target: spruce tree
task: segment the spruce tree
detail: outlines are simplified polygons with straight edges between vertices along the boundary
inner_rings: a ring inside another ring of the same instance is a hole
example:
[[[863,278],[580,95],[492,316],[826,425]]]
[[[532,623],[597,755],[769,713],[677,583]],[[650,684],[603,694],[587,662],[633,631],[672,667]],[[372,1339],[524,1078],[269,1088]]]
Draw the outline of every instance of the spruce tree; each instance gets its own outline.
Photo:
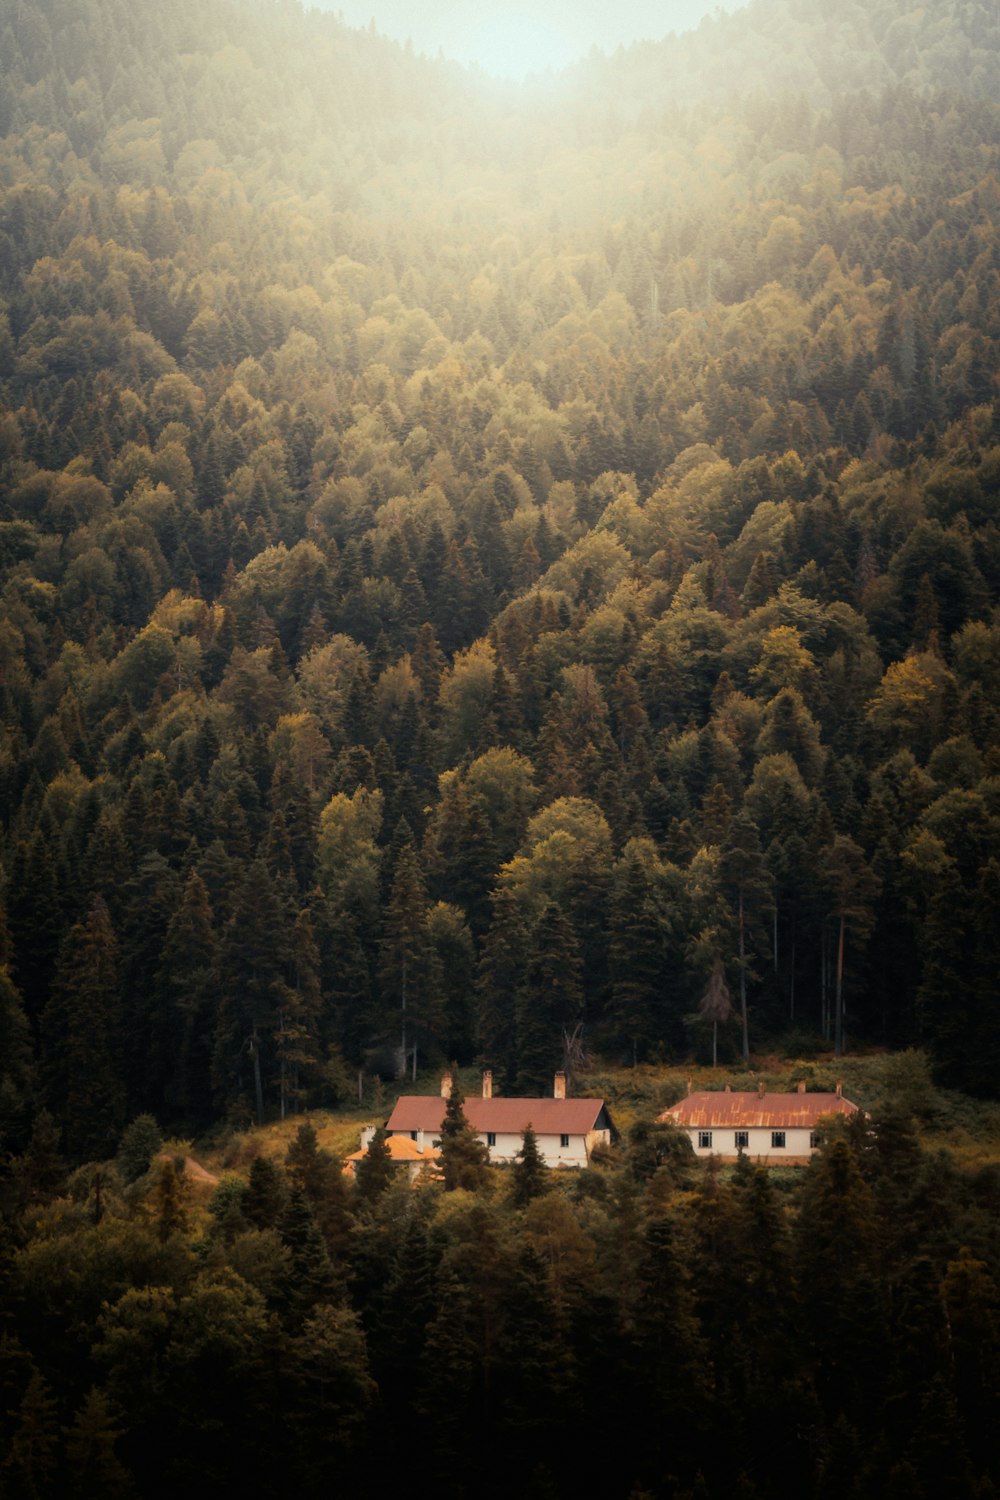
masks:
[[[388,1146],[385,1128],[378,1128],[372,1137],[361,1160],[357,1165],[355,1177],[357,1195],[363,1202],[374,1203],[391,1184],[396,1174]]]
[[[307,1198],[300,1188],[293,1188],[280,1223],[281,1238],[291,1253],[291,1269],[283,1290],[286,1317],[291,1328],[300,1328],[320,1304],[338,1301],[340,1289],[329,1254]]]
[[[136,1491],[132,1476],[122,1463],[114,1448],[123,1431],[115,1421],[108,1396],[98,1387],[92,1387],[66,1432],[66,1454],[70,1479],[70,1493],[82,1500],[98,1495],[104,1500],[130,1500]]]
[[[51,996],[42,1019],[44,1083],[52,1111],[61,1122],[67,1150],[77,1161],[99,1159],[110,1154],[117,1143],[124,1117],[125,1098],[121,1075],[121,1009],[118,946],[104,899],[97,896],[85,922],[74,925],[62,945]]]
[[[488,1180],[489,1151],[472,1129],[464,1112],[464,1097],[456,1080],[451,1087],[441,1128],[440,1147],[440,1161],[445,1187],[449,1191],[459,1188],[474,1191],[482,1187]]]
[[[517,1088],[526,1095],[536,1095],[551,1088],[554,1073],[562,1062],[566,1036],[579,1020],[582,1011],[581,962],[573,930],[555,902],[547,902],[533,931],[526,965],[517,996],[516,1011]]]
[[[397,1034],[403,1067],[411,1066],[415,1078],[420,1049],[432,1046],[439,1032],[440,993],[437,973],[427,929],[428,902],[424,878],[419,859],[408,837],[399,853],[385,914],[379,957],[379,976],[385,1034]]]
[[[212,1045],[218,990],[218,944],[207,886],[197,870],[192,869],[181,893],[179,903],[170,920],[163,945],[160,967],[160,985],[164,995],[164,1004],[174,1010],[177,1047],[167,1096],[168,1102],[190,1120],[200,1125],[211,1119],[211,1075]]]
[[[222,999],[214,1037],[213,1076],[220,1105],[252,1100],[257,1121],[262,1124],[266,1102],[276,1081],[275,1039],[286,998],[290,950],[287,915],[273,880],[260,858],[248,867],[221,945],[220,964]]]
[[[242,1204],[242,1211],[246,1219],[259,1230],[278,1228],[288,1200],[288,1186],[280,1167],[267,1156],[256,1156],[252,1163]]]
[[[526,1208],[528,1204],[548,1191],[551,1183],[546,1166],[537,1145],[537,1138],[530,1121],[522,1133],[522,1146],[516,1154],[511,1173],[513,1184],[512,1201],[517,1208]]]

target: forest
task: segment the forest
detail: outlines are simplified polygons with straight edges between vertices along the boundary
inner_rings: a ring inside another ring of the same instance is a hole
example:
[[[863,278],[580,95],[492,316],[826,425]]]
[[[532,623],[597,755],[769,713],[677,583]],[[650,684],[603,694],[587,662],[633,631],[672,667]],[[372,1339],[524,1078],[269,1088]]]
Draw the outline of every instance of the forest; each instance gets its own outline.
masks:
[[[774,1495],[794,1469],[807,1496],[992,1496],[997,1479],[1000,1176],[931,1154],[892,1091],[788,1182],[697,1167],[650,1110],[594,1170],[551,1184],[521,1165],[410,1193],[378,1167],[353,1188],[309,1120],[454,1065],[491,1068],[500,1093],[543,1093],[555,1069],[645,1071],[720,1062],[719,1086],[772,1056],[838,1063],[859,1053],[928,1061],[922,1096],[998,1100],[1000,932],[1000,18],[990,1],[768,0],[521,86],[491,80],[289,0],[0,0],[0,1341],[0,1496],[160,1495],[206,1476],[249,1493],[387,1492],[406,1481],[456,1495],[598,1493],[637,1500]],[[302,1116],[286,1160],[251,1150],[205,1204],[145,1140],[240,1141]]]

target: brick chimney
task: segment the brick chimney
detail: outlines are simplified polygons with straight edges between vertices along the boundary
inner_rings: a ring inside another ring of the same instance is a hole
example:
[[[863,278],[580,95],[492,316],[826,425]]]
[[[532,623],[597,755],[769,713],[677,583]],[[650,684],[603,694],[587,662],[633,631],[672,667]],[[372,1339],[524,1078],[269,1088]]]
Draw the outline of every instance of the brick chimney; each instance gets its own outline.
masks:
[[[725,1091],[727,1094],[732,1092],[732,1087],[731,1083],[726,1083],[724,1092]]]
[[[838,1099],[843,1097],[842,1091],[843,1089],[843,1085],[841,1080],[838,1080],[836,1084],[836,1096]]]
[[[765,1081],[761,1080],[758,1083],[758,1096],[761,1100],[764,1096],[766,1091],[766,1085]]]
[[[449,1099],[452,1091],[453,1083],[452,1073],[447,1071],[442,1074],[440,1092],[443,1099]]]
[[[554,1079],[554,1093],[553,1097],[558,1100],[566,1100],[566,1075],[564,1071],[556,1071]]]
[[[797,1085],[797,1092],[800,1094],[806,1094],[806,1080],[800,1080]]]
[[[487,1069],[483,1071],[482,1082],[482,1097],[485,1099],[492,1099],[493,1095],[493,1088],[492,1071]]]
[[[690,1096],[692,1089],[692,1081],[689,1077],[686,1081],[686,1091],[688,1096]]]

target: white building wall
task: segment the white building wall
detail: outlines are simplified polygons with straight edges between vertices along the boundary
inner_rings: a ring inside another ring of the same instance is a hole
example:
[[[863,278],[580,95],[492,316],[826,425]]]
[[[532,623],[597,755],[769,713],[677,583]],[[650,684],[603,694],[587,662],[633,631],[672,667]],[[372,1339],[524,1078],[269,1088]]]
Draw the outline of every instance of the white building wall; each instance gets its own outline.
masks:
[[[788,1128],[784,1130],[785,1147],[774,1146],[772,1142],[772,1128],[747,1129],[748,1143],[742,1150],[752,1159],[765,1158],[776,1164],[783,1158],[808,1157],[816,1148],[811,1145],[811,1130],[801,1128]],[[736,1142],[736,1132],[732,1126],[722,1129],[713,1127],[707,1134],[711,1137],[711,1144],[701,1144],[700,1139],[706,1132],[702,1129],[686,1127],[696,1155],[700,1157],[715,1155],[735,1159],[740,1152]]]
[[[562,1145],[562,1136],[554,1134],[535,1134],[539,1153],[547,1167],[565,1166],[586,1167],[588,1163],[586,1136],[570,1134],[567,1147]],[[522,1134],[496,1133],[495,1144],[490,1145],[484,1132],[478,1137],[488,1146],[491,1162],[512,1162],[523,1145]]]
[[[568,1138],[568,1145],[563,1146],[561,1134],[535,1134],[539,1152],[546,1166],[587,1168],[589,1161],[589,1150],[599,1142],[610,1145],[610,1130],[595,1130],[586,1135],[572,1133]],[[521,1133],[496,1133],[495,1143],[489,1144],[486,1132],[480,1132],[478,1137],[487,1148],[492,1162],[501,1163],[513,1161],[524,1143]],[[429,1143],[438,1138],[436,1132],[422,1132]]]

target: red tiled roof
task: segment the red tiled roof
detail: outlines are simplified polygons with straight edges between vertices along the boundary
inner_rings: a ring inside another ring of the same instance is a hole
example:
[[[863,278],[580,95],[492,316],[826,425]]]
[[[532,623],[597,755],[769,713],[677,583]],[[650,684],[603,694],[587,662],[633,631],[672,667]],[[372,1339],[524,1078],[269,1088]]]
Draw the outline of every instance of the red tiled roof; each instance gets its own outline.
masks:
[[[469,1097],[462,1107],[471,1126],[476,1133],[521,1134],[529,1122],[537,1135],[585,1135],[597,1127],[598,1118],[604,1108],[604,1101],[598,1099],[508,1098]],[[420,1130],[435,1134],[439,1132],[445,1113],[446,1101],[439,1096],[403,1096],[398,1101],[386,1126],[388,1132]]]
[[[858,1106],[835,1093],[777,1093],[702,1091],[692,1093],[658,1117],[662,1121],[669,1121],[688,1128],[814,1128],[820,1116],[832,1113],[850,1115],[856,1112]]]

